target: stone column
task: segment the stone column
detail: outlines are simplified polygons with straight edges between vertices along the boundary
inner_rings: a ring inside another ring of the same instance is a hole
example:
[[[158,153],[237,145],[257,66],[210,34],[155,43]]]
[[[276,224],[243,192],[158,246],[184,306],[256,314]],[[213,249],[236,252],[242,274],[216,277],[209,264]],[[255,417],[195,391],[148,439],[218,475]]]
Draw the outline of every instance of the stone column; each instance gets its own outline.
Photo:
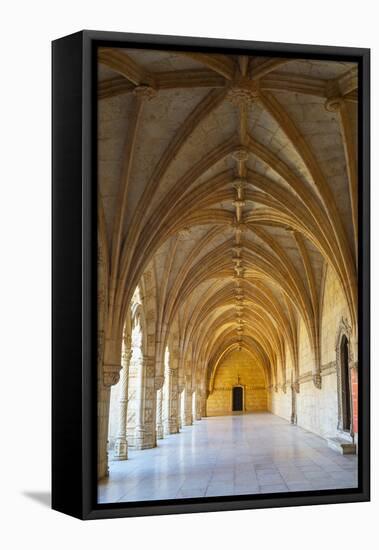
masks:
[[[195,416],[195,420],[197,421],[201,420],[202,417],[201,412],[201,397],[200,390],[196,390],[194,393],[195,397],[195,408],[194,412]]]
[[[206,408],[206,404],[208,395],[208,392],[205,390],[204,389],[201,393],[201,398],[200,409],[201,415],[203,418],[207,416]]]
[[[108,452],[107,448],[108,442],[109,404],[110,406],[110,386],[106,386],[103,384],[102,377],[99,377],[98,386],[98,393],[97,395],[98,403],[98,457],[97,461],[98,467],[98,479],[101,479],[109,475],[108,464]]]
[[[164,376],[155,376],[156,402],[156,439],[164,439],[163,422],[162,418],[163,398],[163,388]]]
[[[109,474],[108,465],[108,432],[109,420],[110,392],[111,386],[117,384],[120,378],[121,362],[121,339],[113,338],[115,339],[105,339],[104,344],[104,355],[101,363],[98,363],[98,478],[100,479]]]
[[[184,413],[183,424],[186,426],[192,425],[193,421],[192,406],[192,390],[190,387],[190,381],[186,380],[184,391]]]
[[[118,433],[115,441],[114,460],[126,460],[128,457],[128,449],[126,432],[127,426],[128,389],[129,367],[132,354],[130,337],[129,337],[126,344],[127,346],[123,352],[122,361],[122,369],[120,375],[119,413],[118,424]]]
[[[144,389],[145,375],[144,377],[145,366],[143,358],[141,359],[137,373],[137,389],[135,399],[136,397],[135,420],[134,447],[139,450],[143,448],[144,432],[144,427],[143,423],[144,411],[143,412],[144,404]]]
[[[168,373],[168,414],[163,426],[164,430],[164,435],[175,434],[179,432],[178,415],[179,406],[178,401],[178,369],[169,368]]]
[[[163,429],[162,414],[163,394],[162,389],[158,389],[157,392],[157,401],[156,422],[156,435],[157,439],[162,439],[164,438]]]
[[[140,450],[150,448],[156,446],[156,428],[155,424],[156,402],[155,379],[155,363],[154,359],[146,356],[144,356],[141,372],[141,396],[139,406],[137,411],[138,415],[136,424],[135,447]]]
[[[183,424],[183,410],[182,412],[184,401],[184,389],[180,386],[178,386],[178,406],[177,417],[178,427],[179,431],[182,428]]]

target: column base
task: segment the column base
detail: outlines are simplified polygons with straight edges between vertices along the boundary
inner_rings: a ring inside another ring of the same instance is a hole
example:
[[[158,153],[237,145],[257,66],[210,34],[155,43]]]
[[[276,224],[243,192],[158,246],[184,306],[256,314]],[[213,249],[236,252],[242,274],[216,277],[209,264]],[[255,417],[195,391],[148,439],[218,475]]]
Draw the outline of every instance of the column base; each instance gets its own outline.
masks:
[[[193,420],[192,415],[190,416],[188,416],[184,418],[183,425],[186,426],[191,426],[193,424]]]
[[[177,423],[176,420],[169,419],[163,426],[164,430],[164,435],[171,435],[179,433],[179,428]]]
[[[127,460],[128,458],[128,445],[126,439],[120,438],[121,439],[116,439],[115,444],[113,460],[118,461]]]
[[[156,447],[155,434],[147,431],[145,428],[136,428],[135,435],[135,447],[134,445],[135,450],[142,450]]]

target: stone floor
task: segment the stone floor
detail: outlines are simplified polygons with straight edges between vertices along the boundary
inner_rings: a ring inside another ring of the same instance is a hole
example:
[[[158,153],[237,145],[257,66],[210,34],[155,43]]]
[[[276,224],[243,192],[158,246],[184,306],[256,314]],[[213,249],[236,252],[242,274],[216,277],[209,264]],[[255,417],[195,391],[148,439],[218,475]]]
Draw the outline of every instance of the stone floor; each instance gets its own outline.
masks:
[[[206,418],[194,423],[193,427],[184,427],[180,434],[172,435],[160,441],[157,448],[141,451],[129,451],[129,460],[121,462],[110,462],[110,477],[99,483],[98,496],[99,503],[104,503],[212,496],[254,494],[357,487],[357,457],[339,454],[329,448],[323,439],[298,427],[290,425],[287,421],[269,413]]]

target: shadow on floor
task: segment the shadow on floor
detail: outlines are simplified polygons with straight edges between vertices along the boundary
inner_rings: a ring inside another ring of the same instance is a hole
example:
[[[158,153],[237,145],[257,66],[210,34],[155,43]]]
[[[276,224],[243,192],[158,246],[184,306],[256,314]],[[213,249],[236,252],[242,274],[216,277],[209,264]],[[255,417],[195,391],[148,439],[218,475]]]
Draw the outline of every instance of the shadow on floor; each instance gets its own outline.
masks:
[[[24,491],[22,494],[25,496],[46,507],[50,507],[51,505],[51,493],[47,491]]]

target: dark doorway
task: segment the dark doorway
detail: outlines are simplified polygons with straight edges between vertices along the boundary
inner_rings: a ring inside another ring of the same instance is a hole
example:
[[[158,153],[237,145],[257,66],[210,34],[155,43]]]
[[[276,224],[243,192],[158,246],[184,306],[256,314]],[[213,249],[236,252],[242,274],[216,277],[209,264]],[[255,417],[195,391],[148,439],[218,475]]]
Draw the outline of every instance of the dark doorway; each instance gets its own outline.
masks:
[[[239,386],[235,386],[237,387],[233,387],[232,404],[232,410],[235,411],[243,411],[243,388]]]
[[[350,431],[351,427],[351,413],[350,390],[349,356],[348,341],[344,335],[341,342],[341,352],[340,356],[341,360],[341,379],[342,423],[342,428],[346,431]]]

